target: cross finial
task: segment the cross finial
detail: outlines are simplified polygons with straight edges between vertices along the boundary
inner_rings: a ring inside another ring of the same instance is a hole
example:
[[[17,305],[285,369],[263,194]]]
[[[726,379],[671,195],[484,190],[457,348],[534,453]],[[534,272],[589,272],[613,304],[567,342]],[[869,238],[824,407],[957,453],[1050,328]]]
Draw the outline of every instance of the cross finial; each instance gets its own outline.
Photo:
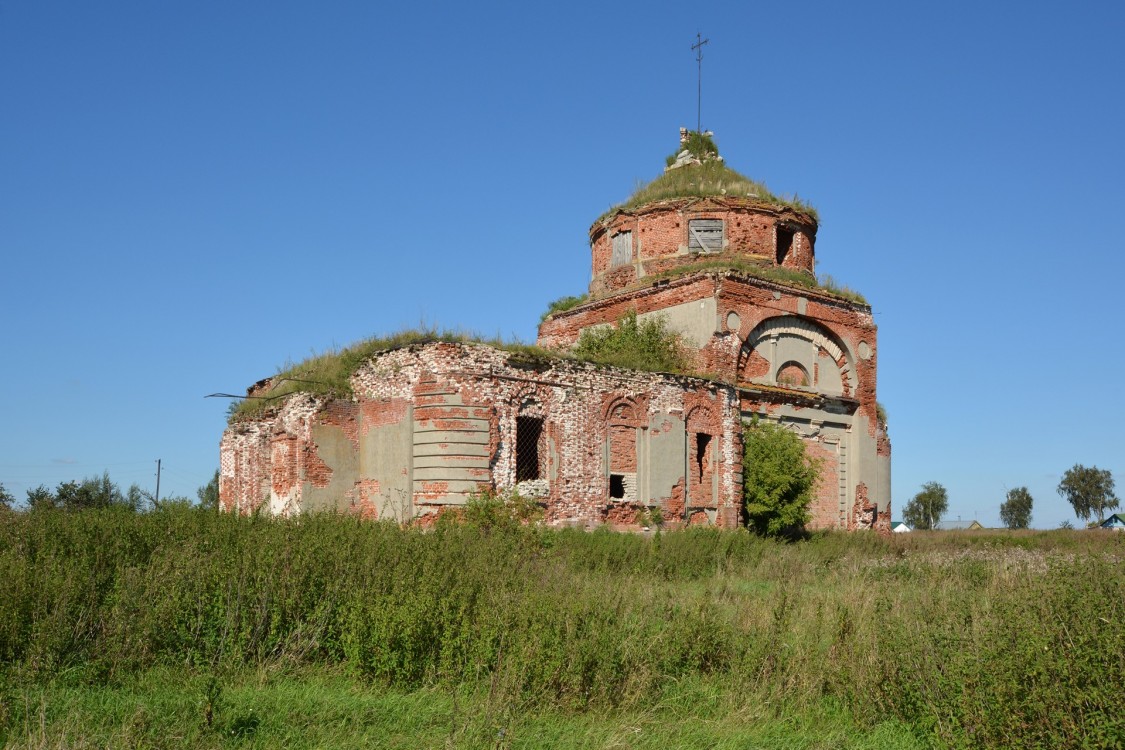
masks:
[[[703,58],[702,48],[705,44],[709,43],[709,39],[702,39],[701,34],[697,32],[697,42],[692,45],[691,49],[696,52],[697,68],[698,72],[697,85],[697,132],[702,132],[701,125],[701,62]]]

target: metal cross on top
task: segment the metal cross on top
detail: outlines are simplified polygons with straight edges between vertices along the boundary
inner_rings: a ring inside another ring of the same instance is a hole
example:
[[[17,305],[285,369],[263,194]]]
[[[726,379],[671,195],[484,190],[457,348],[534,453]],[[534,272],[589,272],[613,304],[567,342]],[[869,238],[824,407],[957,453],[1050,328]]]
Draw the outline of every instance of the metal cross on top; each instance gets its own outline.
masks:
[[[709,43],[709,39],[702,39],[701,34],[697,32],[697,42],[692,45],[691,49],[696,52],[696,56],[698,72],[697,87],[697,132],[702,132],[701,127],[701,62],[703,58],[702,49],[703,45]]]

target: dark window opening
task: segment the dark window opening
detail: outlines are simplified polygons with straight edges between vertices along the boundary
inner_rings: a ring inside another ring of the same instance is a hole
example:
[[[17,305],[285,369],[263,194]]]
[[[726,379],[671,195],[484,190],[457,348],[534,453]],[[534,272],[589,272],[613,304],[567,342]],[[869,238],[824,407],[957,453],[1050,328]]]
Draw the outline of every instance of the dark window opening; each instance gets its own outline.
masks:
[[[624,499],[625,495],[625,489],[624,476],[619,474],[610,474],[610,481],[609,494],[611,499]]]
[[[776,259],[777,265],[782,265],[792,248],[795,235],[794,231],[778,226],[776,229]]]
[[[516,432],[516,482],[540,479],[540,468],[539,445],[543,427],[543,419],[534,417],[517,417]]]
[[[705,460],[708,458],[707,453],[712,436],[704,433],[696,433],[696,448],[697,480],[703,482],[705,471],[705,464],[710,462]]]

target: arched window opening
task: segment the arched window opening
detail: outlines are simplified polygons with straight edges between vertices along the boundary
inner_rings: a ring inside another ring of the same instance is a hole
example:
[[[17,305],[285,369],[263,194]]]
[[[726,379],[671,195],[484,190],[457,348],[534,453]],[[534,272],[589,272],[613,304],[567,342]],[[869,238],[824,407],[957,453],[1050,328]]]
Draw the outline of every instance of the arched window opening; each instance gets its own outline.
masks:
[[[516,420],[516,482],[539,480],[542,476],[540,454],[540,442],[542,437],[544,420],[540,417],[524,416],[518,416]]]
[[[609,499],[626,502],[635,502],[637,495],[638,447],[638,432],[640,428],[637,415],[638,409],[630,400],[622,399],[611,406],[607,412],[608,493]]]
[[[780,225],[776,227],[776,262],[779,266],[783,265],[791,250],[794,242],[795,232]]]
[[[789,361],[784,364],[779,369],[776,376],[776,381],[779,385],[790,386],[807,387],[811,384],[808,373],[802,365],[794,361]]]
[[[704,433],[696,433],[696,449],[695,453],[696,461],[696,481],[702,484],[709,471],[711,462],[710,449],[712,439],[711,435]]]

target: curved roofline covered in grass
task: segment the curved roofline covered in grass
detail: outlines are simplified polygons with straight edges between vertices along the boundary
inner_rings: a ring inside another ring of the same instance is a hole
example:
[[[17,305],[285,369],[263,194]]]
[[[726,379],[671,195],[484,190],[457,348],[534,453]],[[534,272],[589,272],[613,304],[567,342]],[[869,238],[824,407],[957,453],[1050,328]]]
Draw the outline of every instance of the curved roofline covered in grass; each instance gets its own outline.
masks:
[[[680,199],[709,197],[748,199],[761,204],[788,208],[811,217],[815,224],[819,218],[816,208],[797,196],[787,197],[776,195],[763,183],[752,179],[728,167],[719,155],[712,141],[707,138],[708,150],[697,153],[685,147],[680,152],[669,157],[669,167],[658,177],[634,191],[625,201],[610,208],[595,223],[599,223],[619,212],[632,210],[656,202]],[[699,142],[700,134],[686,130],[687,146]]]

